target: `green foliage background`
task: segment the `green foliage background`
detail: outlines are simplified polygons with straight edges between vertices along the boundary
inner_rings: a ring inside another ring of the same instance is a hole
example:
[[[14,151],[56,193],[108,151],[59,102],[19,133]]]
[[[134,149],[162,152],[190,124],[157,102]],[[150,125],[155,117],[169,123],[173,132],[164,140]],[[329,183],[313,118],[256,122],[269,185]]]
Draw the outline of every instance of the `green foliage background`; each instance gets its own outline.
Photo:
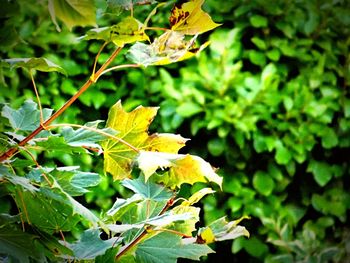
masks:
[[[107,119],[107,111],[118,99],[122,99],[124,106],[130,110],[141,104],[145,106],[160,106],[160,114],[153,124],[160,131],[176,133],[192,139],[187,145],[191,152],[204,158],[219,169],[218,173],[224,177],[223,190],[202,200],[206,223],[225,215],[233,219],[247,214],[253,218],[244,223],[251,234],[251,239],[241,238],[216,244],[217,254],[208,256],[207,263],[232,253],[231,259],[248,262],[345,262],[350,256],[349,210],[350,206],[349,181],[350,113],[350,3],[346,1],[322,1],[310,0],[269,2],[261,0],[223,2],[206,0],[204,8],[221,27],[210,34],[211,45],[195,59],[167,66],[115,72],[103,77],[80,98],[58,121],[68,123],[84,123],[98,119]],[[0,29],[1,58],[26,57],[46,57],[64,68],[69,73],[67,78],[54,73],[35,73],[42,105],[57,109],[72,95],[88,76],[101,43],[77,41],[76,37],[84,34],[84,28],[74,28],[72,33],[64,26],[59,34],[48,16],[46,1],[4,1],[0,16],[3,25]],[[19,107],[26,99],[35,97],[29,77],[22,70],[12,71],[4,69],[1,73],[0,102],[10,102],[12,107]],[[126,196],[125,188],[105,176],[103,182],[87,195],[85,201],[90,207],[109,209],[117,196]],[[55,152],[45,152],[38,155],[39,160],[67,165],[80,165],[84,171],[102,172],[102,161],[83,154],[75,157]],[[103,26],[118,22],[120,18],[111,14],[102,14],[106,7],[105,1],[98,0],[98,25]],[[153,27],[166,22],[167,11],[152,23]],[[6,212],[12,208],[1,201],[0,212]],[[145,7],[134,10],[140,18]],[[183,190],[190,192],[196,190],[196,185]],[[124,55],[117,59],[116,63],[126,60]],[[103,62],[108,54],[102,54],[99,61]],[[208,36],[200,36],[200,42],[204,42]]]

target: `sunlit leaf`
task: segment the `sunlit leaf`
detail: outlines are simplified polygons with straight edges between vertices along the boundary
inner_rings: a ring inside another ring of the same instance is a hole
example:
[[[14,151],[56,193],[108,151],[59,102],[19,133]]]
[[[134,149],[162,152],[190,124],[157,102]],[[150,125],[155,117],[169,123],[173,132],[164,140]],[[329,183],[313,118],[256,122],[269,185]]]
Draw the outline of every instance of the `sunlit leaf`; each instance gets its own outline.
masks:
[[[136,202],[137,203],[143,200],[143,199],[140,195],[136,194],[127,199],[119,198],[117,198],[111,209],[108,210],[106,214],[111,217],[112,217],[114,221],[120,220],[118,219],[123,216],[124,213],[136,206]]]
[[[106,251],[108,249],[115,246],[123,240],[117,237],[113,237],[104,241],[100,237],[101,232],[97,229],[88,229],[82,233],[80,239],[76,242],[71,244],[67,243],[68,248],[72,250],[74,254],[74,259],[81,260],[91,260],[100,255],[103,255]],[[66,258],[71,258],[70,256]]]
[[[83,36],[79,39],[89,40],[94,39],[99,40],[103,40],[108,42],[111,41],[117,46],[122,47],[126,44],[131,43],[138,41],[150,40],[144,31],[144,25],[136,19],[132,17],[125,17],[122,21],[115,25],[108,27],[97,28],[89,30],[86,35]]]
[[[193,0],[191,1],[180,4],[175,4],[171,12],[170,20],[171,30],[173,30],[185,34],[191,35],[200,34],[213,29],[221,25],[212,21],[211,17],[205,12],[201,8],[205,0]]]
[[[95,5],[93,0],[49,0],[48,7],[49,5],[49,11],[53,22],[56,26],[56,30],[60,31],[60,28],[57,22],[56,17],[63,21],[70,31],[75,26],[96,26],[96,22]]]
[[[2,60],[2,62],[8,64],[12,68],[17,68],[22,67],[20,68],[25,68],[28,70],[36,70],[46,72],[55,72],[53,71],[59,72],[65,75],[67,75],[66,71],[61,67],[49,60],[45,58],[14,58],[10,59],[6,59]]]
[[[31,131],[35,130],[40,124],[40,112],[37,107],[36,103],[28,99],[18,110],[16,110],[6,105],[2,109],[2,113],[1,111],[2,116],[8,119],[11,125],[14,130]],[[48,118],[51,114],[53,110],[51,109],[43,109],[43,115],[44,119]]]
[[[153,237],[138,245],[136,251],[136,262],[169,263],[176,263],[178,258],[185,258],[193,260],[199,260],[201,256],[204,256],[210,253],[214,252],[210,247],[204,244],[183,244],[181,237],[173,234],[164,232]]]
[[[176,222],[169,228],[175,230],[186,235],[191,236],[192,232],[196,230],[196,224],[198,223],[199,219],[200,208],[199,207],[178,205],[180,206],[175,206],[172,210],[173,213],[178,214],[182,214],[187,213],[191,214],[191,218],[186,220],[185,222]]]
[[[209,45],[209,42],[204,43],[199,47],[194,46],[195,37],[188,41],[185,40],[183,35],[179,33],[171,31],[168,31],[158,38],[150,45],[145,44],[141,43],[136,43],[129,49],[128,58],[135,63],[146,67],[150,65],[164,65],[173,63],[188,59],[194,56],[200,52]]]
[[[178,154],[173,154],[157,152],[153,152],[141,151],[137,159],[137,163],[147,179],[159,169],[169,168],[168,175],[163,175],[162,180],[167,186],[174,187],[179,186],[184,183],[193,184],[197,182],[214,182],[221,187],[222,183],[222,178],[218,176],[212,166],[201,158],[197,156]]]
[[[244,219],[249,219],[249,217],[243,217],[237,220],[228,222],[225,217],[223,217],[213,222],[208,226],[200,229],[197,236],[197,242],[210,243],[217,241],[229,240],[234,239],[241,236],[245,236],[249,237],[249,233],[244,226],[237,225]]]
[[[110,110],[107,122],[107,127],[111,128],[119,132],[117,136],[134,147],[134,149],[122,142],[116,140],[110,139],[103,142],[102,145],[104,152],[104,171],[112,174],[115,180],[127,178],[131,172],[133,162],[137,155],[140,149],[163,152],[175,153],[185,145],[186,140],[179,135],[159,134],[148,135],[148,128],[157,112],[158,108],[154,107],[144,107],[140,106],[131,112],[129,113],[123,110],[120,100]]]
[[[183,206],[189,206],[195,203],[196,203],[202,199],[205,195],[215,193],[215,191],[210,188],[204,188],[196,192],[187,200],[186,200],[180,204]]]

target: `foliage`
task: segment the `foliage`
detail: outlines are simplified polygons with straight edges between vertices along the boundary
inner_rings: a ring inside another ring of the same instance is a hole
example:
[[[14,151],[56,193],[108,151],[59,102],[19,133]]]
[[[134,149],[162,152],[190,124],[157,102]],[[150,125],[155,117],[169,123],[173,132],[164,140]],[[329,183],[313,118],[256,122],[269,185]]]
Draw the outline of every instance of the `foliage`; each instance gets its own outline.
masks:
[[[223,178],[223,192],[206,196],[200,201],[206,225],[225,215],[233,219],[245,214],[253,216],[246,224],[253,236],[248,240],[242,238],[210,245],[219,253],[209,254],[207,261],[224,259],[222,255],[248,262],[344,262],[349,256],[349,199],[348,190],[349,118],[350,114],[349,89],[349,3],[345,1],[276,1],[272,4],[260,0],[227,2],[207,0],[202,6],[220,26],[210,36],[203,34],[195,40],[204,44],[210,39],[210,47],[202,50],[198,58],[158,67],[152,67],[107,73],[111,78],[101,78],[60,117],[60,121],[67,123],[84,123],[99,119],[106,120],[108,111],[120,98],[127,113],[139,105],[161,106],[149,130],[166,133],[175,131],[191,139],[180,152],[187,150],[204,158],[220,170],[215,171]],[[70,33],[63,25],[60,35],[50,21],[39,19],[47,15],[47,6],[34,5],[27,1],[21,1],[19,7],[12,1],[6,14],[0,14],[5,24],[1,29],[2,58],[31,57],[46,57],[66,70],[69,79],[53,73],[48,74],[36,72],[36,81],[43,107],[57,109],[74,93],[89,72],[87,67],[100,48],[100,41],[76,41],[76,36],[90,34],[75,27]],[[1,102],[10,101],[13,109],[19,109],[26,99],[34,97],[29,78],[24,71],[2,69]],[[129,191],[119,182],[102,176],[99,184],[84,195],[84,201],[96,211],[108,211],[112,206],[116,196],[129,197]],[[140,1],[123,1],[125,6],[112,9],[117,1],[97,1],[97,20],[100,28],[118,24],[123,16],[129,16],[129,12],[121,13],[117,19],[111,12],[133,11],[139,21],[145,21],[149,11],[146,6],[139,6]],[[48,151],[38,154],[38,161],[60,162],[65,166],[79,165],[84,172],[93,170],[103,175],[103,164],[101,158],[81,152],[78,159],[71,154],[71,145],[62,152]],[[153,27],[168,23],[168,18],[158,11],[167,8],[167,4],[157,8],[157,15],[148,21],[148,26]],[[183,185],[179,194],[187,198],[204,186],[200,183],[190,187]],[[120,65],[126,57],[132,57],[132,52],[123,53],[114,60]],[[9,211],[9,202],[1,202],[2,211]],[[103,52],[97,60],[101,65],[107,57]],[[148,48],[140,49],[142,54],[150,54]],[[18,44],[22,38],[28,45]],[[106,46],[105,50],[111,53],[111,46]],[[62,138],[55,138],[55,143],[59,144]],[[6,120],[0,122],[3,131]],[[110,12],[102,15],[101,9]],[[9,19],[14,13],[17,19]],[[22,161],[17,165],[27,166]],[[106,251],[113,258],[113,252]]]
[[[205,47],[195,48],[195,37],[188,41],[184,35],[198,35],[213,29],[218,26],[201,8],[204,0],[196,0],[174,6],[170,17],[171,29],[161,29],[166,32],[152,41],[145,31],[153,29],[146,24],[155,14],[155,10],[164,4],[158,5],[142,23],[134,18],[133,7],[128,6],[122,1],[108,1],[121,9],[132,9],[131,16],[124,17],[116,25],[88,31],[80,40],[103,40],[101,47],[97,50],[90,77],[64,104],[55,111],[49,107],[43,108],[41,102],[46,97],[41,95],[43,89],[37,88],[35,77],[40,80],[41,72],[57,72],[75,76],[69,71],[47,58],[42,57],[1,59],[5,78],[24,80],[25,76],[13,75],[12,70],[20,67],[30,80],[38,103],[30,99],[26,100],[17,107],[12,106],[13,101],[5,101],[1,109],[3,134],[2,139],[0,174],[1,200],[5,205],[1,207],[0,236],[0,258],[5,261],[34,262],[90,261],[103,262],[176,262],[179,257],[195,260],[214,252],[208,244],[216,241],[231,240],[241,236],[249,236],[249,231],[237,224],[244,218],[229,222],[225,216],[204,227],[198,227],[200,208],[193,206],[205,196],[216,192],[211,188],[203,188],[187,198],[178,195],[183,185],[201,182],[222,188],[222,179],[210,164],[198,156],[178,153],[188,140],[178,135],[163,133],[149,134],[149,127],[159,108],[140,106],[129,112],[124,109],[120,100],[111,107],[105,129],[101,127],[102,120],[90,121],[84,125],[65,123],[55,123],[57,118],[63,116],[74,102],[106,73],[123,68],[135,68],[145,64],[142,56],[139,64],[110,64],[127,44],[148,40],[152,43],[141,46],[152,52],[152,57],[161,59],[146,65],[168,64],[189,58]],[[68,161],[58,156],[87,157],[97,160],[102,153],[104,161],[104,174],[118,180],[127,193],[124,198],[119,196],[109,210],[98,210],[86,206],[85,197],[91,189],[101,184],[102,176],[91,167],[86,172],[79,166],[67,165]],[[57,18],[65,24],[70,31],[77,26],[95,25],[95,7],[93,1],[48,1],[48,11],[56,28],[60,30]],[[2,17],[15,29],[16,22],[12,20],[16,7],[25,8],[28,2],[8,2],[6,8],[10,11]],[[115,48],[98,69],[97,63],[105,47],[111,43]],[[140,53],[140,44],[136,43],[129,49]],[[17,42],[15,37],[7,50]],[[11,99],[11,93],[4,98]],[[19,49],[18,54],[24,52]]]

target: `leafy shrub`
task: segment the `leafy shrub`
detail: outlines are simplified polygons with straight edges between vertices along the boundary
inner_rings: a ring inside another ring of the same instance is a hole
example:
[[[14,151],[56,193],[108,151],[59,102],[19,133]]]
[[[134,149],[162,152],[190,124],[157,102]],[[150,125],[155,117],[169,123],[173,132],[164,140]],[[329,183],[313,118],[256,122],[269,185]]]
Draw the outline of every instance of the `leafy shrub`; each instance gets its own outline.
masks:
[[[199,227],[200,208],[193,206],[205,196],[215,192],[211,187],[202,187],[191,196],[179,195],[182,184],[213,183],[222,189],[222,179],[210,164],[198,156],[178,153],[188,140],[179,135],[167,133],[149,133],[149,127],[158,112],[158,107],[147,107],[139,106],[131,111],[125,111],[120,100],[110,108],[105,128],[100,127],[102,120],[94,120],[82,125],[74,123],[54,123],[79,97],[103,75],[115,70],[170,64],[192,57],[206,47],[207,43],[196,48],[195,42],[197,35],[212,30],[218,26],[201,7],[204,1],[198,0],[175,5],[171,10],[169,29],[161,28],[165,32],[151,41],[145,30],[155,29],[148,26],[148,22],[165,3],[158,4],[150,13],[143,24],[134,17],[133,5],[146,4],[153,1],[136,1],[129,4],[122,1],[109,1],[109,8],[131,10],[131,15],[124,18],[115,25],[91,29],[80,40],[103,40],[92,62],[92,74],[77,91],[72,90],[69,80],[62,82],[62,88],[73,96],[55,111],[48,107],[43,107],[40,86],[35,83],[36,72],[55,72],[66,74],[64,69],[47,58],[41,57],[2,59],[3,73],[3,85],[7,85],[6,79],[22,80],[23,76],[13,74],[10,69],[21,68],[30,81],[38,103],[28,98],[18,108],[5,103],[1,108],[3,134],[0,161],[1,212],[0,217],[0,259],[7,262],[75,262],[176,262],[179,257],[195,260],[214,252],[207,244],[249,235],[245,227],[238,225],[246,216],[231,222],[224,217],[218,218],[206,227]],[[101,176],[93,170],[84,171],[78,166],[67,165],[79,158],[86,167],[92,168],[92,160],[103,153],[103,172],[120,181],[119,187],[124,187],[126,199],[118,196],[113,205],[104,210],[88,209],[84,196],[91,188],[100,184]],[[57,30],[61,31],[58,19],[71,29],[76,26],[95,25],[93,1],[61,1],[49,0],[48,5],[52,20]],[[2,30],[10,30],[16,36],[8,44],[7,50],[18,41],[15,29],[16,23],[11,23],[17,8],[25,8],[28,3],[7,2],[5,8],[10,11],[4,14],[4,18],[9,27]],[[127,52],[134,64],[110,64],[127,44],[133,44]],[[101,66],[97,66],[103,50],[109,44],[114,44],[114,49]],[[82,73],[73,61],[72,71],[67,71],[74,76]],[[14,94],[20,93],[20,83],[14,82]],[[89,99],[98,108],[94,95]],[[13,99],[13,94],[8,93],[4,99]],[[19,54],[24,51],[19,49],[14,52]],[[140,43],[147,40],[149,44]]]

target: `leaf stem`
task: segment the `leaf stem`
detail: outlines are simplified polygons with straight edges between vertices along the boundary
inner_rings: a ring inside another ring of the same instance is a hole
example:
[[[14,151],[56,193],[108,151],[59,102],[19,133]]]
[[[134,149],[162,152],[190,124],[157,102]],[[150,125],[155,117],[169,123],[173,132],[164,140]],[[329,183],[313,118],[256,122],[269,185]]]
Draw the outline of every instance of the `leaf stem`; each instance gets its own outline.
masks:
[[[115,58],[119,53],[123,47],[119,47],[115,49],[115,50],[107,60],[100,68],[96,73],[93,78],[88,79],[82,86],[78,91],[78,92],[71,97],[62,107],[58,110],[47,120],[35,130],[24,139],[20,142],[18,143],[17,147],[15,147],[11,148],[4,153],[0,156],[0,162],[2,162],[13,156],[18,150],[18,146],[23,146],[29,141],[32,139],[43,130],[45,129],[45,126],[47,126],[63,113],[76,99],[94,83],[95,83],[95,78],[97,79],[100,75],[109,65]]]
[[[116,70],[127,68],[137,68],[142,66],[138,64],[126,64],[124,65],[118,65],[107,69],[102,72],[99,76],[99,77],[111,71]],[[97,78],[94,79],[97,80]]]
[[[36,87],[35,81],[31,70],[29,71],[30,77],[32,82],[36,97],[38,102],[40,113],[40,125],[42,125],[44,121],[42,108],[40,99],[38,91]]]

